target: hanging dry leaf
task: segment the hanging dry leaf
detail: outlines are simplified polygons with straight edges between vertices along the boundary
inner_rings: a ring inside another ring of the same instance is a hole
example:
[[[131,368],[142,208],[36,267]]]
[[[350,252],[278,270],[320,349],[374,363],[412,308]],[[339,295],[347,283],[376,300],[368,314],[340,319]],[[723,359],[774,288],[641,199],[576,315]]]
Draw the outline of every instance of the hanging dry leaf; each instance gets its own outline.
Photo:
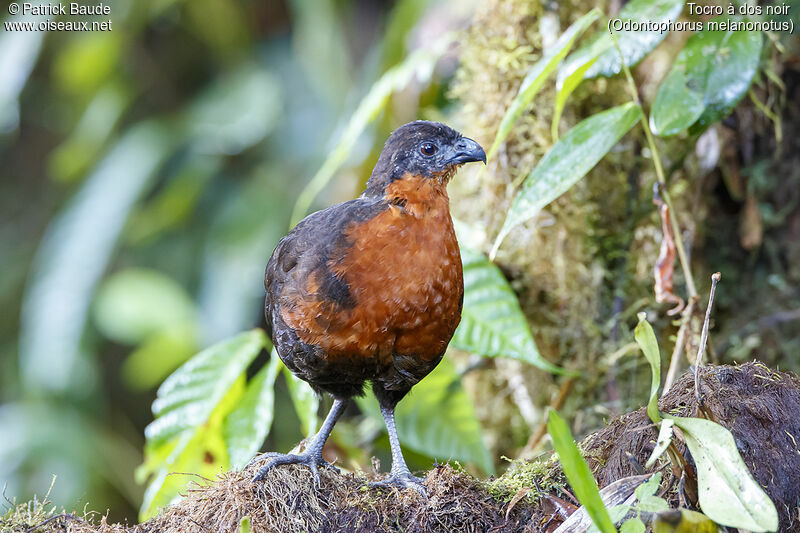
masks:
[[[685,305],[683,299],[673,293],[673,281],[676,251],[670,218],[669,208],[659,195],[658,182],[654,186],[654,203],[657,207],[661,218],[663,235],[659,255],[654,266],[655,298],[657,303],[670,303],[676,305],[666,313],[672,317],[681,312]]]

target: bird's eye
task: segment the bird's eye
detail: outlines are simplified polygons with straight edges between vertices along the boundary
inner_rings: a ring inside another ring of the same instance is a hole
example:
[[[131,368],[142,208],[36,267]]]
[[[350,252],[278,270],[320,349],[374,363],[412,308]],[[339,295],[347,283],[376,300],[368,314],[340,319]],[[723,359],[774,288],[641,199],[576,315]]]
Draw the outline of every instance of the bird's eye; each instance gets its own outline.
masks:
[[[420,148],[421,153],[426,156],[431,156],[435,154],[438,150],[438,148],[435,144],[427,142],[422,144]]]

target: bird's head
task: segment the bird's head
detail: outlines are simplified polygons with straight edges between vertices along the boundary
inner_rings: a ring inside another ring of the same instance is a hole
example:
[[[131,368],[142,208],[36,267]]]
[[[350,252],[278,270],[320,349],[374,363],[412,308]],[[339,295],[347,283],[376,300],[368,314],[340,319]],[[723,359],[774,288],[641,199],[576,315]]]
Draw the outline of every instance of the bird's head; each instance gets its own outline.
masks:
[[[408,175],[440,180],[443,184],[447,183],[459,166],[465,163],[479,161],[486,163],[486,156],[482,147],[474,140],[464,137],[458,132],[442,123],[426,121],[416,121],[404,125],[393,132],[388,139],[367,184],[367,193],[380,194],[387,185]]]

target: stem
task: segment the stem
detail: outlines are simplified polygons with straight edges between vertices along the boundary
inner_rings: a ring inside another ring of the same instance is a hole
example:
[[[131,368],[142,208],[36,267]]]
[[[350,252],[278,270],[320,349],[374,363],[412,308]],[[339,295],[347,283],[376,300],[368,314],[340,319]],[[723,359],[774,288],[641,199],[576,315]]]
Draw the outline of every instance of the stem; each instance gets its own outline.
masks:
[[[693,313],[696,302],[696,298],[692,298],[682,314],[682,321],[678,332],[667,375],[663,386],[662,397],[667,394],[675,380],[680,366],[680,362],[686,337],[686,333],[689,328],[689,324]]]
[[[665,177],[659,153],[651,130],[649,126],[648,118],[645,114],[638,93],[636,86],[626,62],[617,42],[612,33],[612,40],[620,55],[623,69],[631,95],[635,103],[642,109],[640,122],[644,130],[648,145],[652,155],[656,173],[664,201],[668,206],[672,216],[670,217],[676,248],[684,275],[688,294],[690,299],[697,295],[696,288],[681,234],[680,227],[677,221],[677,214],[673,206],[666,187]]]
[[[711,276],[712,282],[709,296],[709,300],[704,320],[699,347],[695,362],[695,395],[699,404],[701,401],[701,397],[699,387],[699,370],[702,363],[707,341],[711,310],[715,293],[716,286],[721,278],[721,274],[718,272]]]

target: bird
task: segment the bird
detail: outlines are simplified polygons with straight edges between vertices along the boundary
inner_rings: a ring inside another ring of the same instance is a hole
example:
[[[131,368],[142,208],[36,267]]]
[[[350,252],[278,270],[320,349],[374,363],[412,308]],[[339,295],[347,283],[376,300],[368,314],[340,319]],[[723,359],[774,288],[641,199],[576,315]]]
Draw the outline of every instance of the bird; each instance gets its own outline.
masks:
[[[321,457],[324,444],[351,399],[364,393],[365,384],[370,381],[389,435],[393,466],[387,479],[369,486],[411,488],[424,492],[421,479],[411,473],[403,457],[394,419],[395,407],[415,385],[438,365],[460,321],[464,293],[462,263],[450,213],[447,185],[462,164],[487,160],[483,148],[475,141],[439,122],[413,121],[391,132],[361,196],[308,215],[279,241],[265,269],[265,326],[279,357],[295,376],[307,382],[318,394],[329,393],[334,403],[317,434],[301,454],[264,453],[253,461],[269,459],[253,479],[260,482],[271,468],[287,464],[303,464],[311,469],[316,487],[320,487],[319,467],[335,468]]]

